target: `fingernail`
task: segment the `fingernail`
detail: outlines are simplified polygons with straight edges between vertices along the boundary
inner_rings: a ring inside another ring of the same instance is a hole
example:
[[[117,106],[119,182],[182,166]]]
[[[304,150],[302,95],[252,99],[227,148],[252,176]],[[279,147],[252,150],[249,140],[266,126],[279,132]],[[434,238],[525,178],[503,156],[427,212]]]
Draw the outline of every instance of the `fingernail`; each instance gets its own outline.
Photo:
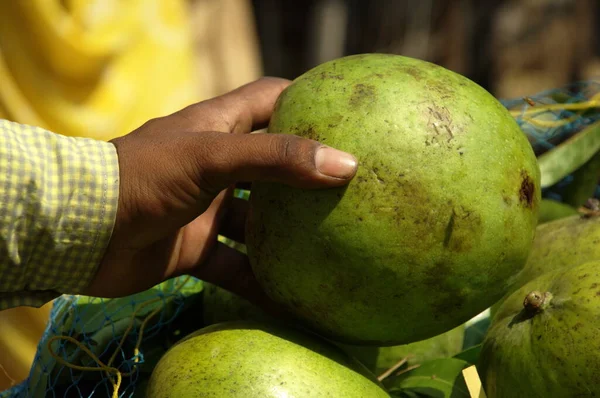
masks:
[[[319,172],[325,175],[336,178],[342,178],[344,179],[353,176],[356,171],[357,165],[357,160],[351,155],[333,148],[327,147],[321,147],[316,151],[315,160],[316,166]]]

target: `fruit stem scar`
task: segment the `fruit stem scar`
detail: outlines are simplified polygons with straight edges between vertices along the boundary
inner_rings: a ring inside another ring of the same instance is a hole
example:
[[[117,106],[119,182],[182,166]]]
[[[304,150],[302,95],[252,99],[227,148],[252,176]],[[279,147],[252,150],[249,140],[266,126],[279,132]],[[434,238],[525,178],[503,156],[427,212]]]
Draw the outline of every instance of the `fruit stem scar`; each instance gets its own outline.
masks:
[[[549,292],[532,291],[528,293],[524,300],[523,305],[526,311],[532,315],[543,311],[547,307],[550,302],[552,298],[552,294]]]

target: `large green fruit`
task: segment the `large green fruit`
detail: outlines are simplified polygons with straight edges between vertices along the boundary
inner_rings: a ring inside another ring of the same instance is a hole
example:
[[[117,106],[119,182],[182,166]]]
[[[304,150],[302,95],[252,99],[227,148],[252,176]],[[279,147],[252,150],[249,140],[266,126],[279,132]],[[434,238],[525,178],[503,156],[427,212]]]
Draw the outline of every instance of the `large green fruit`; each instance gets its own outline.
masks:
[[[483,343],[478,369],[489,398],[540,397],[585,397],[600,396],[600,284],[600,260],[571,268],[546,273],[515,292],[503,303],[493,321]]]
[[[379,397],[389,397],[377,380],[361,364],[335,347],[313,336],[290,329],[247,322],[233,322],[209,326],[185,338],[170,349],[159,362],[154,370],[149,383],[147,398],[188,397],[242,398],[317,397],[346,397],[350,398]]]
[[[408,365],[419,364],[432,359],[451,357],[459,353],[462,349],[465,329],[464,324],[440,335],[421,341],[405,345],[385,347],[367,346],[359,346],[337,343],[342,350],[357,359],[371,371],[377,375],[382,373],[403,358],[408,357]],[[225,322],[242,320],[266,322],[276,322],[276,319],[272,317],[248,301],[235,294],[210,283],[205,283],[203,293],[203,320],[206,325]]]
[[[283,304],[322,334],[343,342],[382,345],[404,344],[429,338],[458,326],[493,304],[505,293],[511,279],[524,265],[533,238],[540,199],[540,172],[531,146],[511,115],[492,95],[466,78],[434,64],[395,55],[369,54],[347,57],[322,64],[295,80],[280,96],[269,126],[268,133],[296,134],[354,154],[360,162],[357,174],[347,187],[314,191],[297,189],[274,183],[253,183],[246,238],[248,254],[257,279],[272,299]]]

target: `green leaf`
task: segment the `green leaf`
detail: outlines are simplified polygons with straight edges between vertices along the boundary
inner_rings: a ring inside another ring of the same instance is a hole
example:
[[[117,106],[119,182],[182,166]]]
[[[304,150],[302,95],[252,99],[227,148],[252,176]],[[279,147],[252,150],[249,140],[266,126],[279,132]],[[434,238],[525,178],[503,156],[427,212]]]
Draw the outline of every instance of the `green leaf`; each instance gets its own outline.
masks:
[[[585,204],[588,199],[593,196],[600,179],[600,151],[598,151],[592,158],[581,167],[573,173],[573,181],[568,185],[564,194],[563,195],[563,201],[568,204],[577,208]]]
[[[482,344],[478,344],[476,345],[471,347],[454,356],[453,358],[462,360],[470,364],[476,364],[479,358],[479,355],[481,350]]]
[[[541,201],[538,224],[542,224],[548,222],[558,219],[578,214],[577,210],[571,206],[567,204],[548,199],[544,199]]]
[[[578,169],[594,156],[600,149],[600,122],[589,126],[557,147],[545,153],[538,158],[538,161],[541,173],[541,187],[545,188],[553,185]]]
[[[444,358],[426,362],[417,368],[401,375],[392,380],[388,386],[388,390],[392,396],[401,397],[400,393],[411,393],[426,397],[445,398],[470,398],[469,393],[461,371],[471,365],[468,362],[453,358]]]

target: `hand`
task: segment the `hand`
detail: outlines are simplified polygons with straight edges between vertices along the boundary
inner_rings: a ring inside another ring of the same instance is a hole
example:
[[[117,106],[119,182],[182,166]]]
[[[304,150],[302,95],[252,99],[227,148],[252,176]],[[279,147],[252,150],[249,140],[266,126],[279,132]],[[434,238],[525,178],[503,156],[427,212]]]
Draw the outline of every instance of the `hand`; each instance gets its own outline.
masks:
[[[351,156],[313,141],[292,135],[247,134],[265,126],[270,118],[277,97],[290,82],[282,79],[264,78],[219,97],[190,106],[169,116],[151,120],[130,134],[113,140],[119,157],[120,175],[120,198],[115,227],[108,249],[95,277],[85,294],[102,297],[118,297],[140,292],[172,277],[190,274],[241,295],[258,304],[266,300],[252,274],[247,256],[217,241],[218,234],[243,243],[245,216],[249,202],[232,196],[233,185],[240,182],[271,181],[309,189],[340,186],[348,183],[356,171],[356,160]]]

